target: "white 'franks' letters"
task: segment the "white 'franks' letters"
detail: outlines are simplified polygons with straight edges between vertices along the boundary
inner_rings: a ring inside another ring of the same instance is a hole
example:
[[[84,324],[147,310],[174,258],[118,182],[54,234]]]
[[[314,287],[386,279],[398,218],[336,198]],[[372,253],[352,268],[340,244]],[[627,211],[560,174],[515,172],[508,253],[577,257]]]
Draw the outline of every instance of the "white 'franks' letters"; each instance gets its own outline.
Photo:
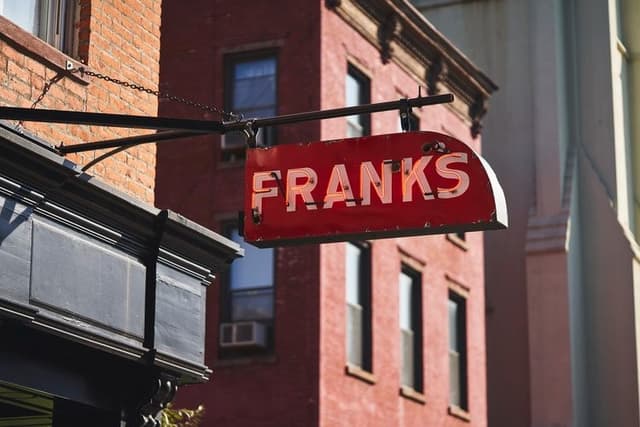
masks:
[[[326,209],[331,208],[336,201],[345,201],[347,207],[352,207],[356,205],[351,185],[347,174],[345,164],[338,164],[333,167],[327,188],[326,194],[324,198],[324,204],[323,208]],[[342,190],[337,190],[339,186]]]
[[[276,197],[278,194],[278,187],[263,188],[263,184],[267,181],[275,181],[281,179],[281,172],[278,170],[271,170],[273,171],[256,172],[253,176],[252,208],[253,209],[257,209],[258,213],[262,213],[262,199],[269,197]]]
[[[411,202],[413,199],[413,185],[417,182],[425,200],[433,199],[434,197],[430,186],[424,173],[424,169],[429,163],[433,156],[422,156],[412,168],[412,158],[404,158],[402,161],[402,167],[403,175],[402,186],[403,202]]]
[[[379,176],[371,161],[362,162],[360,170],[360,176],[362,204],[363,206],[367,206],[371,204],[371,191],[372,183],[379,199],[380,199],[383,204],[388,204],[392,202],[392,160],[385,160],[382,164],[382,177]]]
[[[296,212],[296,195],[300,195],[305,203],[308,210],[315,210],[317,207],[312,197],[311,193],[315,188],[317,184],[317,173],[312,169],[307,167],[303,168],[290,169],[287,173],[287,193],[286,200],[287,212]],[[298,184],[298,178],[306,178],[306,182],[302,184]]]
[[[286,206],[286,212],[296,212],[298,199],[301,198],[307,210],[317,210],[321,204],[322,209],[331,209],[336,202],[343,202],[347,207],[368,206],[372,205],[372,187],[381,204],[393,204],[393,177],[398,175],[396,188],[401,190],[403,203],[413,202],[414,187],[416,183],[425,200],[457,198],[468,190],[471,183],[469,174],[465,170],[450,168],[454,164],[468,164],[468,153],[457,152],[440,155],[432,163],[433,155],[422,156],[415,160],[408,156],[399,161],[400,170],[394,173],[392,159],[381,162],[379,172],[371,161],[361,162],[359,172],[359,193],[360,199],[356,199],[345,164],[335,164],[330,173],[324,197],[316,193],[317,202],[312,193],[319,185],[318,173],[311,167],[294,168],[286,170],[286,188],[282,188],[282,172],[278,170],[261,171],[253,173],[253,192],[251,198],[252,209],[262,213],[264,199],[269,198],[281,197]],[[433,191],[427,176],[434,180],[434,176],[456,182],[452,187],[437,187]],[[429,167],[433,169],[429,175],[424,171]]]

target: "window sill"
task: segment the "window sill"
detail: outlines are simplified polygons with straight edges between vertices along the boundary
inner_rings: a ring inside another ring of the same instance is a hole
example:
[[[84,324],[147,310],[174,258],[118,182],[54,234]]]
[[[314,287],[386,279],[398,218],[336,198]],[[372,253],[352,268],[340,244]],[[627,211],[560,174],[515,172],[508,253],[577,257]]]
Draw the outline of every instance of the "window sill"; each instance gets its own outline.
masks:
[[[467,422],[471,422],[471,417],[469,412],[461,408],[456,405],[450,405],[448,408],[448,414]]]
[[[252,356],[242,357],[223,359],[217,359],[213,364],[213,368],[225,368],[241,366],[249,365],[254,364],[274,364],[278,362],[278,359],[276,355],[264,355],[262,356]]]
[[[452,233],[448,233],[447,235],[446,233],[446,239],[464,251],[468,251],[469,250],[468,245],[466,241],[459,238],[456,234]]]
[[[348,375],[363,381],[367,383],[372,385],[376,383],[376,378],[372,373],[368,372],[357,366],[349,364],[345,365],[345,373]]]
[[[408,386],[401,386],[399,392],[400,395],[408,399],[423,405],[426,404],[426,399],[425,395]]]
[[[87,67],[59,50],[18,26],[3,16],[0,16],[0,38],[6,40],[16,49],[42,63],[55,71],[63,73],[67,73],[67,63],[70,62],[74,68]],[[85,85],[90,83],[89,79],[77,73],[73,74],[68,74],[70,78]]]

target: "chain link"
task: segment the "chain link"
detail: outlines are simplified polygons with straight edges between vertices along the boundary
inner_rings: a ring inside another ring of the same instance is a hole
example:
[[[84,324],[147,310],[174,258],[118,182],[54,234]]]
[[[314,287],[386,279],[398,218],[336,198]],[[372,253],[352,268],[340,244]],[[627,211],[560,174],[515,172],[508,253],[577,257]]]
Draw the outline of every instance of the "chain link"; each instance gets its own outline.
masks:
[[[64,76],[64,74],[60,73],[58,73],[52,78],[44,84],[43,89],[39,96],[38,97],[32,104],[30,108],[33,109],[42,101],[48,92],[54,84],[61,80]]]
[[[100,79],[124,87],[135,90],[155,96],[159,99],[165,99],[183,104],[203,111],[210,112],[220,115],[225,121],[238,120],[242,120],[242,115],[226,111],[217,107],[196,102],[164,92],[157,90],[150,89],[138,84],[117,79],[103,74],[91,71],[81,67],[82,68],[74,68],[69,71],[72,73],[79,73]],[[44,97],[46,93],[44,91],[40,98]]]

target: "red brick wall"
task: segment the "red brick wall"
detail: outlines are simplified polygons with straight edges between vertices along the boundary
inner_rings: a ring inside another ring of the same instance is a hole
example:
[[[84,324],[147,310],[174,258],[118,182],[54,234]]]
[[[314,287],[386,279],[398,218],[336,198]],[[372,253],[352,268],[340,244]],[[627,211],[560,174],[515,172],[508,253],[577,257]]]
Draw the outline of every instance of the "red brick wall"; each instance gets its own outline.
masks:
[[[213,370],[212,379],[206,384],[182,387],[177,394],[176,407],[194,407],[202,403],[206,410],[203,426],[263,427],[298,426],[302,427],[318,425],[318,315],[319,249],[316,245],[279,249],[276,262],[275,315],[275,350],[273,355],[233,361],[218,361],[219,290],[221,282],[216,282],[207,291],[207,314],[206,363]],[[319,35],[317,26],[321,4],[317,2],[298,2],[295,6],[284,0],[266,2],[258,0],[237,2],[196,0],[186,9],[183,2],[169,1],[164,3],[161,66],[161,84],[164,90],[207,104],[223,106],[224,58],[226,54],[272,49],[276,52],[278,64],[278,112],[282,114],[319,109]],[[219,136],[211,135],[158,146],[158,173],[156,199],[158,206],[168,207],[219,232],[222,221],[236,218],[243,205],[243,163],[225,164],[220,163]],[[319,123],[279,128],[277,137],[279,142],[319,139]],[[187,108],[161,101],[161,115],[196,118]],[[220,119],[216,115],[201,113],[199,118]]]
[[[279,249],[277,263],[275,356],[226,363],[216,359],[220,303],[217,283],[208,290],[206,363],[213,369],[212,380],[207,384],[184,387],[178,392],[177,407],[194,407],[202,402],[206,408],[205,426],[463,426],[486,426],[483,266],[482,233],[467,234],[467,250],[462,249],[443,236],[373,241],[373,369],[377,381],[374,386],[345,374],[345,324],[344,243]],[[208,2],[199,0],[192,6],[201,12],[196,15],[176,2],[164,3],[161,78],[163,89],[206,103],[223,105],[224,54],[270,46],[278,49],[278,113],[286,113],[344,106],[344,76],[350,61],[371,77],[373,103],[417,94],[417,82],[395,64],[383,65],[376,50],[320,2],[300,2],[293,8],[285,1]],[[157,204],[173,209],[218,231],[221,220],[233,218],[242,205],[243,165],[221,165],[217,135],[182,142],[163,144],[158,148]],[[424,375],[426,406],[399,396],[400,377],[397,280],[403,251],[423,265]],[[447,414],[449,390],[447,305],[449,276],[468,288],[469,401],[471,424]],[[451,134],[479,148],[479,140],[471,141],[468,122],[448,107],[440,106],[414,111],[421,117],[422,128]],[[340,138],[346,134],[345,118],[280,128],[279,142]],[[375,114],[371,131],[376,134],[398,131],[397,111]],[[160,110],[163,115],[194,117],[184,108],[161,101]]]
[[[340,243],[322,246],[321,263],[320,425],[328,427],[365,425],[370,426],[486,426],[486,391],[484,308],[484,281],[482,233],[468,233],[465,251],[442,235],[438,236],[378,240],[372,242],[373,373],[376,380],[374,386],[345,373],[345,330],[346,318],[344,265],[345,245]],[[334,108],[344,104],[344,80],[348,62],[371,77],[371,102],[379,102],[417,95],[418,82],[393,63],[383,65],[377,50],[334,13],[325,9],[322,21],[322,48],[323,53],[322,76],[322,108]],[[400,334],[398,320],[398,278],[402,261],[409,255],[422,272],[423,356],[425,406],[400,395]],[[448,414],[449,394],[448,337],[448,292],[451,281],[448,276],[468,289],[467,310],[467,327],[469,402],[470,423]],[[447,133],[479,149],[481,141],[471,139],[468,125],[447,106],[432,106],[412,111],[420,118],[421,129]],[[372,134],[398,132],[398,112],[375,113],[372,117]],[[338,138],[346,133],[346,123],[343,119],[322,122],[322,139]]]
[[[122,80],[132,81],[152,89],[158,89],[161,0],[128,1],[80,0],[77,16],[78,49],[72,58],[85,61],[91,70]],[[63,69],[67,57],[57,50],[13,25],[5,19],[1,23],[4,31],[0,38],[0,68],[4,72],[0,83],[0,103],[5,106],[30,107],[41,93],[45,83]],[[154,96],[137,92],[89,77],[82,79],[67,76],[53,86],[36,108],[45,108],[92,112],[102,112],[157,116],[157,100]],[[154,203],[155,145],[148,144],[130,149],[98,164],[88,171],[122,190],[144,201]],[[133,131],[125,129],[57,124],[41,124],[30,122],[24,124],[25,129],[55,145],[62,143],[66,145],[122,137],[148,131]],[[82,166],[101,153],[100,151],[68,156],[70,160]]]

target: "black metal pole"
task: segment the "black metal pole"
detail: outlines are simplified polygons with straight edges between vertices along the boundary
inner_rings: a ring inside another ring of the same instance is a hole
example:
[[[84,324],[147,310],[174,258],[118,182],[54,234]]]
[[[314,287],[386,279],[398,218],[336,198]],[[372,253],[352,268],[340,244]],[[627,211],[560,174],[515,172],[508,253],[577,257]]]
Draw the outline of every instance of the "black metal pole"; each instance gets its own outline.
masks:
[[[254,128],[282,125],[314,120],[318,120],[385,111],[399,109],[407,107],[411,108],[452,102],[454,98],[452,94],[444,94],[432,96],[422,97],[379,103],[340,108],[328,110],[323,110],[285,115],[268,118],[249,120],[245,120],[237,122],[223,122],[224,132],[246,129],[247,124],[252,124]]]
[[[141,116],[118,114],[67,111],[61,110],[37,109],[10,107],[0,107],[0,119],[72,124],[147,129],[164,130],[180,130],[214,132],[223,132],[223,124],[219,121],[211,121]]]
[[[222,133],[250,128],[256,129],[264,127],[273,126],[377,112],[426,106],[452,102],[454,98],[452,93],[432,96],[419,97],[395,101],[284,115],[268,118],[242,120],[234,122],[227,122],[139,116],[99,113],[76,112],[57,110],[31,109],[12,107],[0,107],[0,119],[9,119],[16,120],[104,126],[169,130],[161,133],[58,147],[59,151],[63,154],[118,147],[125,145],[133,145],[207,133]]]
[[[65,154],[120,147],[129,147],[150,142],[158,142],[190,136],[206,134],[207,132],[190,131],[182,130],[170,130],[160,132],[136,136],[120,138],[108,140],[71,145],[61,145],[56,148],[61,154]]]

